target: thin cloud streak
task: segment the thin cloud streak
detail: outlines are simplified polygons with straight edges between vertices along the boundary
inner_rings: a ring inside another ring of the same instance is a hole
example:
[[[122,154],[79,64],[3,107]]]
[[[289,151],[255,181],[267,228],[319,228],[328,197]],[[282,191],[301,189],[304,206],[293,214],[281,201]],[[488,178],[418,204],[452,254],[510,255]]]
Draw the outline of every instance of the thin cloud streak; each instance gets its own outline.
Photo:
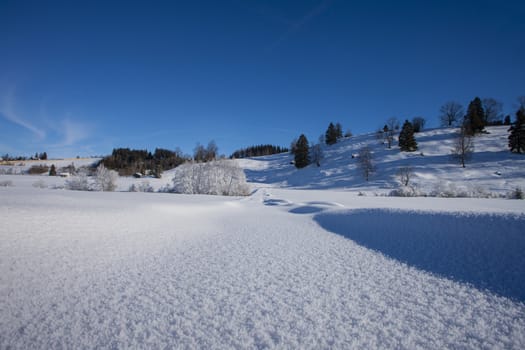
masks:
[[[15,105],[15,99],[13,90],[11,89],[3,96],[2,101],[0,105],[0,115],[5,119],[26,129],[32,132],[40,139],[44,139],[46,135],[45,131],[40,129],[23,119],[17,114],[14,107]]]
[[[323,12],[329,7],[333,0],[323,0],[319,5],[315,7],[298,21],[294,21],[289,27],[287,31],[273,43],[267,48],[267,51],[272,51],[284,42],[302,30],[306,25]]]

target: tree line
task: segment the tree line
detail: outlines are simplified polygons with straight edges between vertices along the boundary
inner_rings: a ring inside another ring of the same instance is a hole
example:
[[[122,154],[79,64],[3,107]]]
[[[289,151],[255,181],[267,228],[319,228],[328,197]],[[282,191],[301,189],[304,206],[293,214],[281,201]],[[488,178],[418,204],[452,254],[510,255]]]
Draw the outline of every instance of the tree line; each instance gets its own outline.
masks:
[[[251,146],[234,151],[230,156],[230,159],[234,159],[252,157],[266,156],[276,154],[289,152],[289,148],[268,144],[259,145]]]

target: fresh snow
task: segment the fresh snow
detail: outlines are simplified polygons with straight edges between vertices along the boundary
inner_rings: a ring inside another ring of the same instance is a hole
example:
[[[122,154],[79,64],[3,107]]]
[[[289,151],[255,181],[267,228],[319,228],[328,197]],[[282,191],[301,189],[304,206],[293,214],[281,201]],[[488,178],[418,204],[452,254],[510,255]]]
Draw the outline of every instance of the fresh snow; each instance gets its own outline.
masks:
[[[447,198],[403,198],[376,196],[395,187],[394,168],[412,156],[385,149],[371,136],[359,136],[325,149],[325,160],[320,168],[294,169],[287,154],[239,161],[252,185],[253,193],[246,198],[162,193],[87,192],[50,189],[65,179],[42,176],[0,175],[0,181],[11,180],[15,186],[0,189],[0,349],[57,348],[299,348],[303,349],[342,348],[478,349],[482,348],[521,349],[525,347],[525,235],[525,202],[505,199]],[[493,138],[499,137],[498,130],[477,143],[478,157],[468,164],[469,178],[460,167],[444,161],[448,130],[432,130],[418,138],[424,152],[431,165],[418,168],[417,180],[424,189],[462,174],[457,186],[486,186],[497,193],[503,193],[523,184],[523,160],[504,153]],[[386,157],[369,185],[358,178],[349,155],[365,143],[373,145],[376,156]],[[148,179],[156,189],[171,182],[169,171],[160,180]],[[124,191],[138,179],[120,178],[118,190]],[[34,181],[43,180],[49,188],[32,187]],[[496,179],[489,174],[497,169],[502,173]]]

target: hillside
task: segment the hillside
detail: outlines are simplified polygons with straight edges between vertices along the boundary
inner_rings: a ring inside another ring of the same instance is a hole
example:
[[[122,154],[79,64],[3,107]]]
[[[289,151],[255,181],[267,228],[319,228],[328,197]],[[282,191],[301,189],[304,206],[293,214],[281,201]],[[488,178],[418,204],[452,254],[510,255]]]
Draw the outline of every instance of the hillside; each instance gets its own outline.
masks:
[[[399,185],[397,173],[401,167],[411,167],[413,172],[411,183],[416,185],[422,192],[426,193],[445,188],[454,188],[459,191],[499,194],[503,194],[518,187],[525,188],[525,156],[510,153],[507,146],[508,126],[487,127],[488,134],[474,137],[475,150],[465,169],[450,157],[455,137],[456,129],[433,129],[417,133],[416,137],[419,148],[416,153],[400,152],[396,139],[390,150],[372,133],[343,139],[333,146],[322,145],[324,157],[319,168],[314,164],[298,171],[292,163],[294,157],[290,154],[285,154],[238,160],[244,169],[249,181],[258,185],[302,189],[332,189],[369,192],[374,193],[388,193]],[[363,146],[369,146],[372,151],[376,170],[369,182],[365,181],[358,167],[357,158],[352,158]]]

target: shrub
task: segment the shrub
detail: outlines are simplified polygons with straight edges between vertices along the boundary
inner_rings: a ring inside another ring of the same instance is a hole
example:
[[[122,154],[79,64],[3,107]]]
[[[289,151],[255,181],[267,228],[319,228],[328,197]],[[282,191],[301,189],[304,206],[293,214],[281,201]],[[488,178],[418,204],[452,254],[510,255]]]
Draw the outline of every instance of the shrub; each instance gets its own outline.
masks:
[[[517,199],[521,200],[525,199],[525,194],[521,188],[520,187],[516,187],[513,191],[509,192],[507,196],[510,199]]]
[[[154,190],[152,186],[150,185],[148,181],[144,181],[139,184],[132,184],[129,188],[129,192],[154,192]]]
[[[28,173],[31,175],[38,175],[49,172],[49,167],[46,165],[32,165],[28,171]]]
[[[46,183],[42,180],[39,180],[35,182],[32,185],[33,187],[43,189],[47,188],[47,187]]]
[[[83,191],[91,191],[92,189],[89,183],[88,177],[84,174],[79,174],[79,175],[71,177],[65,182],[65,185],[66,189],[72,190]]]
[[[100,191],[114,191],[117,186],[116,182],[118,178],[118,174],[116,171],[107,169],[102,163],[97,168],[96,173],[95,184],[96,189]]]
[[[4,181],[0,181],[0,187],[12,187],[14,186],[12,181],[10,180],[6,180]]]
[[[173,180],[173,186],[171,192],[187,194],[206,194],[217,195],[244,196],[249,194],[249,190],[243,170],[232,160],[221,160],[204,163],[186,163],[176,168]]]

